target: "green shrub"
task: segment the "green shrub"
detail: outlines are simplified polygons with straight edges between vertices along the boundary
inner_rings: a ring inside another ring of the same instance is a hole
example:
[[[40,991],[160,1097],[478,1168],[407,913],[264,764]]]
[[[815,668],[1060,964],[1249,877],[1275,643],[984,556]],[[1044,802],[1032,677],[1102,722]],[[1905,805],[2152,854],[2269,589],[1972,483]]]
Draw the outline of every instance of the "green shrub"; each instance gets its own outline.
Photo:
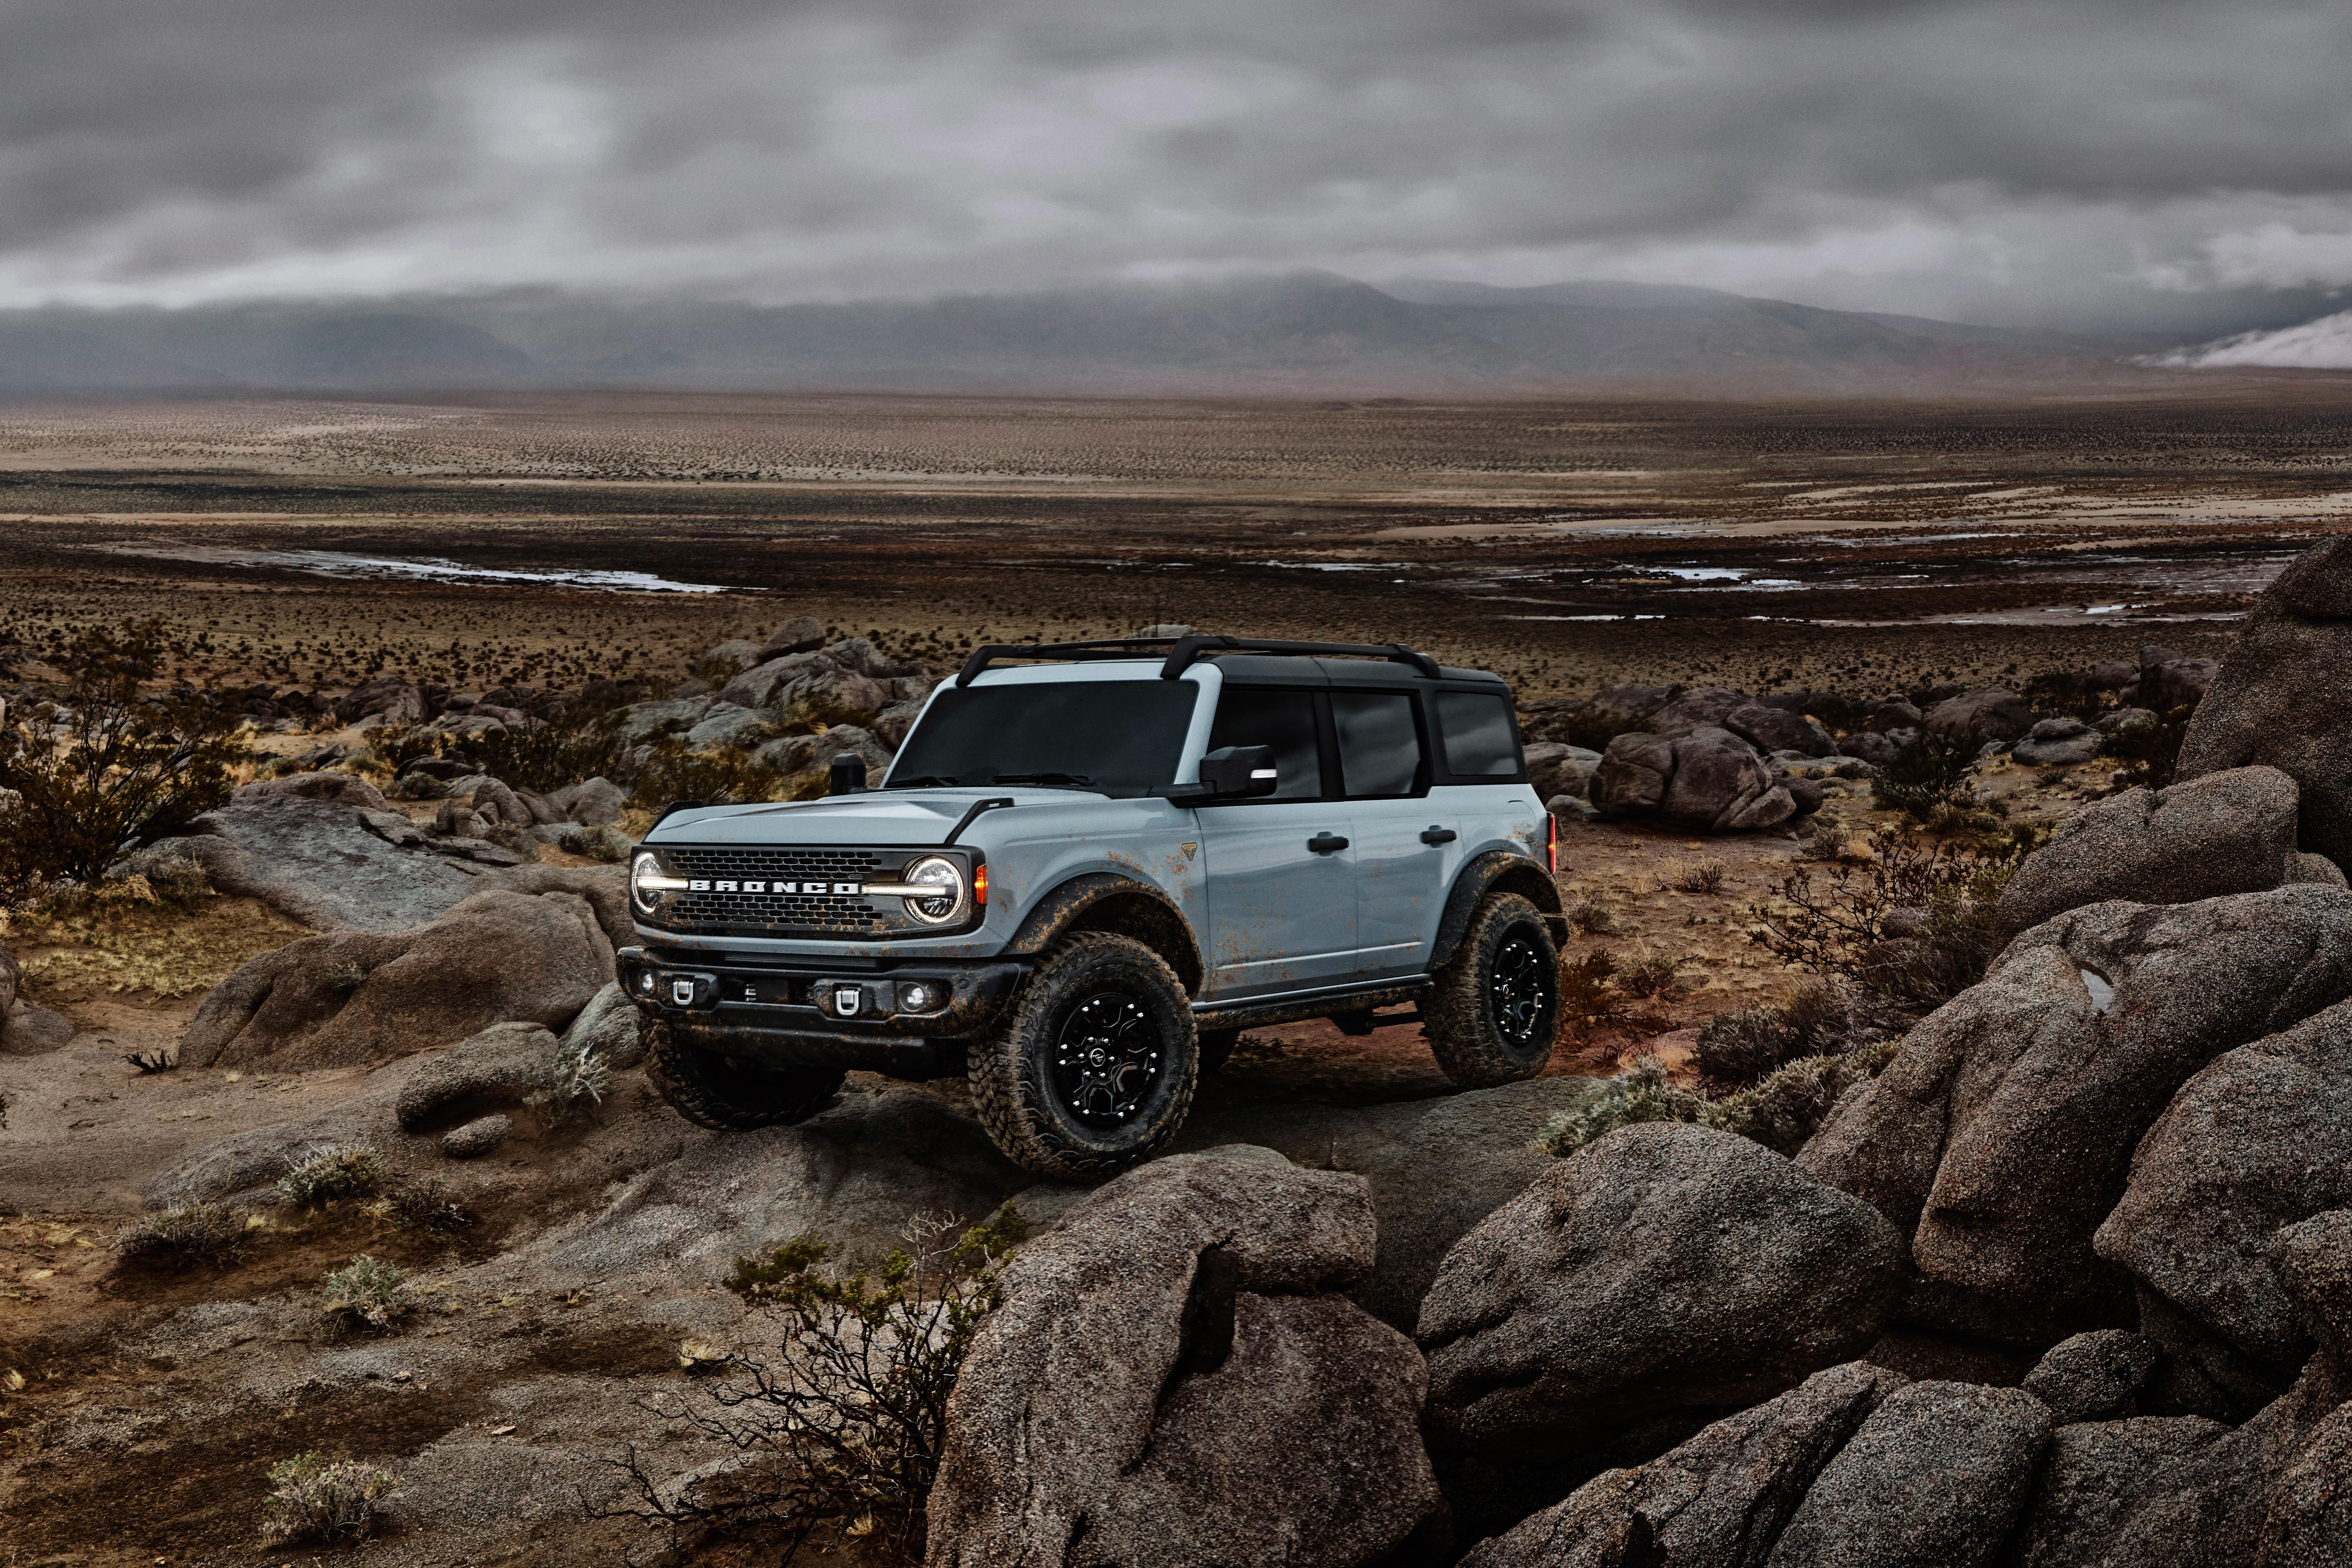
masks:
[[[1621,1126],[1654,1121],[1698,1122],[1707,1103],[1701,1097],[1673,1086],[1654,1055],[1637,1058],[1615,1077],[1597,1080],[1567,1107],[1551,1118],[1536,1140],[1536,1148],[1564,1158]]]
[[[290,1206],[310,1209],[338,1201],[373,1194],[383,1183],[385,1173],[382,1155],[370,1145],[318,1148],[307,1154],[277,1181],[275,1190],[279,1201]]]
[[[1763,1076],[1788,1059],[1793,1042],[1780,1014],[1775,1009],[1749,1009],[1716,1015],[1702,1024],[1692,1061],[1708,1079],[1725,1082],[1748,1082]]]
[[[1787,963],[1823,977],[1844,977],[1907,1009],[1929,1010],[1980,980],[1996,951],[1993,918],[2000,894],[2037,837],[2029,831],[1986,845],[1964,846],[1889,837],[1869,864],[1801,864],[1774,889],[1774,898],[1750,907],[1749,939]],[[1886,927],[1898,914],[1921,926],[1898,941]]]
[[[122,1234],[114,1244],[116,1253],[127,1262],[149,1268],[179,1271],[201,1262],[230,1260],[242,1248],[248,1226],[242,1213],[215,1205],[176,1206],[145,1217]]]
[[[1847,1089],[1881,1071],[1895,1056],[1899,1044],[1889,1040],[1842,1055],[1811,1057],[1785,1064],[1753,1087],[1714,1100],[1674,1086],[1655,1057],[1639,1057],[1616,1077],[1597,1081],[1549,1121],[1533,1146],[1563,1159],[1621,1127],[1643,1122],[1669,1121],[1706,1126],[1749,1139],[1790,1156],[1818,1131],[1837,1100]]]
[[[421,1182],[403,1177],[389,1182],[369,1212],[407,1226],[436,1233],[446,1234],[473,1224],[477,1216],[449,1194],[446,1183],[437,1176]]]
[[[327,1311],[357,1324],[383,1331],[389,1331],[416,1310],[417,1302],[408,1288],[405,1272],[393,1263],[375,1259],[371,1255],[358,1255],[342,1269],[329,1272],[322,1283]]]
[[[266,1544],[330,1543],[363,1537],[373,1526],[376,1503],[396,1489],[397,1479],[387,1470],[355,1461],[321,1461],[314,1453],[304,1453],[278,1463],[268,1474],[272,1489],[265,1506],[263,1537]]]
[[[1926,823],[1940,806],[1966,804],[1960,800],[1961,784],[1975,752],[1967,744],[1922,727],[1914,740],[1883,767],[1874,782],[1874,799],[1881,808],[1898,811],[1916,823]]]

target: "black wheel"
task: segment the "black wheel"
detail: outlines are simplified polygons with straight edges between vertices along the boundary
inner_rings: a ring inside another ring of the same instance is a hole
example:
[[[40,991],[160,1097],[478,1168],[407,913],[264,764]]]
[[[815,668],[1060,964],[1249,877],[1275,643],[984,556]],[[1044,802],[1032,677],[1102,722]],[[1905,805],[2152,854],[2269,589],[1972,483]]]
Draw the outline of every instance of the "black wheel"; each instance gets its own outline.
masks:
[[[1002,1151],[1024,1167],[1048,1179],[1079,1182],[1103,1181],[1148,1157],[1176,1133],[1189,1110],[1200,1064],[1189,998],[1173,972],[1155,952],[1136,940],[1110,933],[1082,932],[1066,939],[1038,965],[1003,1035],[971,1048],[968,1076],[980,1118]]]
[[[1537,1077],[1549,1060],[1560,1024],[1557,949],[1539,910],[1524,896],[1502,892],[1489,894],[1475,910],[1459,948],[1440,970],[1423,1008],[1429,1039],[1439,1066],[1454,1083],[1466,1087],[1487,1087]]]
[[[828,1107],[845,1079],[842,1070],[816,1068],[773,1068],[680,1043],[664,1020],[640,1013],[640,1037],[646,1047],[646,1073],[669,1104],[688,1121],[717,1130],[740,1130],[803,1121]]]
[[[1228,1063],[1242,1032],[1237,1029],[1214,1029],[1197,1031],[1200,1075],[1206,1076],[1218,1072]]]

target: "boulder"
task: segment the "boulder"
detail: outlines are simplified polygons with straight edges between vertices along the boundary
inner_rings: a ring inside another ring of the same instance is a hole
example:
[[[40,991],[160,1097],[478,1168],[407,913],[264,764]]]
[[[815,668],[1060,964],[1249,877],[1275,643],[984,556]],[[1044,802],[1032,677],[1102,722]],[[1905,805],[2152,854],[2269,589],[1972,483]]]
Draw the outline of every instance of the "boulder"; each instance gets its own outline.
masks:
[[[1864,1363],[1849,1363],[1814,1374],[1797,1388],[1745,1412],[1717,1422],[1685,1443],[1638,1468],[1608,1470],[1583,1485],[1563,1502],[1533,1515],[1504,1535],[1487,1541],[1464,1558],[1462,1568],[1621,1568],[1653,1561],[1700,1568],[1752,1568],[1762,1563],[1778,1536],[1822,1470],[1878,1406],[1906,1382],[1901,1375]],[[1646,1541],[1647,1556],[1627,1547]]]
[[[397,678],[383,678],[364,683],[331,704],[335,716],[347,725],[363,719],[374,719],[379,725],[404,726],[419,722],[426,717],[426,705],[423,692],[416,686]]]
[[[495,1024],[428,1060],[403,1086],[394,1103],[394,1114],[403,1131],[420,1132],[449,1128],[478,1118],[493,1108],[509,1109],[521,1106],[549,1085],[559,1040],[545,1026],[527,1021]]]
[[[2107,1422],[2137,1415],[2138,1395],[2158,1365],[2158,1346],[2142,1335],[2120,1330],[2104,1330],[2076,1335],[2050,1349],[2026,1375],[2021,1385],[2048,1406],[2060,1426],[2080,1422]]]
[[[2019,936],[1979,984],[1914,1029],[1889,1067],[1841,1104],[1799,1159],[1826,1182],[1868,1200],[1912,1238],[1913,1258],[1927,1285],[1905,1307],[1906,1321],[2000,1342],[2043,1346],[2074,1332],[2128,1321],[2129,1302],[2119,1299],[2091,1247],[2092,1234],[2122,1195],[2130,1152],[2178,1089],[2213,1056],[2294,1025],[2352,994],[2352,894],[2310,886],[2167,907],[2110,902],[2072,911]]]
[[[1474,1228],[1444,1259],[1421,1310],[1417,1333],[1430,1361],[1429,1428],[1450,1445],[1513,1462],[1575,1459],[1639,1425],[1718,1415],[1786,1391],[1819,1369],[1853,1358],[1875,1339],[1902,1282],[1901,1238],[1876,1213],[1751,1141],[1679,1122],[1622,1127],[1560,1163]]]
[[[2060,1425],[2054,1432],[2032,1498],[2016,1532],[2012,1551],[2017,1568],[2083,1568],[2098,1561],[2097,1547],[2112,1537],[2145,1491],[2152,1476],[2168,1463],[2195,1454],[2230,1429],[2220,1423],[2199,1416],[2132,1418]]]
[[[561,1045],[567,1051],[583,1047],[616,1071],[636,1066],[646,1052],[640,1037],[638,1011],[615,980],[595,994],[564,1030]]]
[[[444,805],[454,804],[472,809],[490,826],[530,827],[536,820],[529,807],[509,785],[492,776],[478,773],[450,781]]]
[[[687,745],[697,750],[753,744],[773,732],[767,714],[722,701],[715,702],[685,735]]]
[[[2024,1506],[2053,1428],[2050,1412],[2028,1393],[1959,1383],[1913,1383],[1888,1394],[1814,1481],[1765,1562],[1774,1568],[1990,1568]]]
[[[1671,699],[1649,717],[1649,728],[1658,734],[1675,734],[1704,727],[1721,728],[1731,711],[1754,703],[1747,694],[1727,689],[1706,687],[1677,688]]]
[[[351,807],[301,796],[268,796],[238,801],[196,819],[193,837],[171,841],[173,847],[202,868],[213,887],[226,894],[256,898],[299,921],[313,928],[384,932],[405,930],[432,920],[484,885],[479,876],[434,855],[403,849],[371,830],[368,816]]]
[[[1836,742],[1826,728],[1810,716],[1750,701],[1733,708],[1721,721],[1721,725],[1763,752],[1795,751],[1812,758],[1833,752]]]
[[[1910,702],[1900,700],[1888,700],[1874,706],[1864,725],[1865,732],[1885,733],[1918,730],[1923,722],[1923,715],[1920,710]]]
[[[866,637],[849,637],[829,644],[824,650],[827,658],[838,667],[879,681],[900,677],[916,667],[901,665],[888,659]]]
[[[2341,1568],[2352,1560],[2352,1403],[2346,1403],[2325,1418],[2272,1486],[2253,1561],[2254,1568]]]
[[[490,821],[461,801],[445,798],[439,803],[434,820],[433,833],[439,837],[482,842],[490,829]],[[380,836],[391,837],[380,829]]]
[[[1202,1563],[1356,1568],[1422,1542],[1443,1548],[1444,1510],[1417,1426],[1426,1374],[1411,1342],[1336,1293],[1372,1267],[1375,1226],[1365,1183],[1350,1174],[1299,1170],[1268,1151],[1224,1151],[1152,1161],[1090,1194],[1015,1256],[1003,1276],[1003,1304],[981,1324],[950,1400],[947,1440],[928,1510],[932,1568],[1152,1568]]]
[[[2017,693],[1997,687],[1967,691],[1937,703],[1925,713],[1922,722],[1926,730],[1971,752],[1990,742],[2014,741],[2029,732],[2035,722],[2032,709]]]
[[[460,713],[451,712],[444,714],[423,726],[422,732],[456,737],[486,737],[505,734],[509,727],[503,721],[484,713],[475,712]]]
[[[512,1121],[504,1114],[491,1114],[452,1129],[444,1134],[440,1143],[445,1155],[453,1159],[472,1159],[494,1152],[512,1131]]]
[[[305,939],[250,960],[207,994],[180,1041],[180,1059],[185,1066],[286,1069],[373,1064],[467,1039],[494,1023],[519,1020],[557,1028],[568,1024],[614,975],[613,945],[588,900],[574,894],[493,890],[467,899],[429,925],[396,935],[352,932]]]
[[[1528,778],[1538,799],[1548,800],[1559,796],[1580,797],[1585,795],[1592,772],[1601,762],[1601,752],[1558,742],[1538,742],[1525,747]]]
[[[925,700],[902,700],[882,710],[874,723],[873,731],[879,742],[894,752],[903,745],[907,736],[912,730],[927,704]]]
[[[697,663],[723,672],[728,677],[743,672],[775,656],[766,651],[761,644],[744,639],[730,639],[711,647]]]
[[[1773,826],[1796,815],[1795,800],[1750,744],[1725,730],[1703,727],[1671,736],[1640,733],[1621,734],[1612,741],[1591,781],[1591,799],[1604,816],[1650,818],[1675,827],[1708,832],[1741,831]]]
[[[2221,668],[2214,659],[2183,658],[2168,648],[2143,648],[2137,679],[2119,691],[2119,700],[2162,713],[2200,703]]]
[[[892,703],[888,693],[877,679],[857,671],[828,668],[814,670],[782,683],[774,689],[772,706],[781,710],[796,709],[825,722],[837,724],[851,718],[868,722]]]
[[[2276,1279],[2294,1301],[2303,1326],[2352,1382],[2352,1211],[2339,1209],[2318,1215],[2281,1229],[2272,1240],[2269,1253]]]
[[[601,776],[561,788],[549,797],[550,803],[561,815],[556,820],[572,822],[589,826],[613,826],[622,821],[628,792]]]
[[[759,662],[764,662],[787,655],[814,650],[824,645],[827,630],[823,623],[813,616],[803,615],[785,619],[756,649]]]
[[[2315,1347],[2265,1255],[2273,1236],[2284,1227],[2352,1203],[2352,1003],[2220,1056],[2188,1081],[2138,1145],[2126,1192],[2096,1233],[2097,1254],[2249,1358],[2272,1394],[2285,1386]]]
[[[633,745],[651,739],[661,733],[688,730],[712,703],[708,698],[637,702],[621,710],[614,732],[621,744]],[[730,683],[728,690],[734,690],[736,683]],[[750,679],[750,674],[738,679]]]
[[[243,802],[281,796],[298,796],[365,810],[384,811],[389,804],[373,784],[352,774],[330,771],[301,773],[248,783],[233,791],[232,802]]]
[[[2323,855],[2298,851],[2286,856],[2284,884],[2313,884],[2342,889],[2352,888],[2352,881],[2336,863]]]
[[[1601,689],[1585,704],[1580,714],[1593,729],[1608,729],[1620,733],[1646,728],[1649,719],[1682,691],[1682,688],[1656,686],[1622,686]]]
[[[1809,816],[1818,812],[1826,802],[1826,792],[1822,784],[1815,779],[1783,775],[1779,782],[1789,794],[1794,807],[1794,816],[1798,817]]]
[[[0,1011],[0,1054],[17,1056],[42,1055],[63,1048],[72,1041],[78,1032],[75,1025],[65,1015],[19,998],[11,1005]]]
[[[396,847],[417,847],[425,845],[427,836],[425,830],[413,819],[399,812],[383,810],[380,811],[362,811],[360,816],[370,832]]]
[[[196,1205],[253,1202],[267,1197],[273,1184],[301,1160],[318,1150],[378,1143],[377,1123],[365,1106],[348,1106],[333,1112],[270,1124],[230,1136],[205,1146],[148,1183],[140,1193],[143,1205],[152,1210]]]
[[[2173,785],[2158,793],[2137,788],[2086,807],[2065,821],[2052,839],[2031,856],[2003,890],[1995,917],[2001,935],[2009,937],[2075,908],[2120,899],[2146,904],[2181,904],[2230,894],[2268,891],[2285,882],[2285,857],[2294,852],[2298,793],[2291,777],[2272,768],[2252,766]]]
[[[2187,729],[2175,776],[2185,779],[2258,763],[2276,767],[2296,780],[2301,791],[2299,847],[2325,854],[2339,865],[2352,863],[2352,710],[2344,703],[2346,668],[2352,668],[2352,537],[2336,537],[2300,555],[2263,594]]]
[[[1838,745],[1840,752],[1878,768],[1888,767],[1916,742],[1919,732],[1916,729],[1901,729],[1884,731],[1866,730],[1849,736]]]
[[[2100,753],[2105,737],[2079,718],[2063,717],[2038,721],[2025,738],[2017,742],[2011,753],[2020,763],[2041,766],[2075,766],[2093,762]]]
[[[781,689],[815,671],[839,672],[839,668],[823,651],[807,650],[771,658],[729,681],[719,692],[717,701],[749,709],[769,710],[782,706]]]
[[[2105,712],[2095,721],[2094,728],[2103,735],[2109,735],[2124,730],[2154,725],[2161,721],[2158,714],[2144,708],[2122,707]]]

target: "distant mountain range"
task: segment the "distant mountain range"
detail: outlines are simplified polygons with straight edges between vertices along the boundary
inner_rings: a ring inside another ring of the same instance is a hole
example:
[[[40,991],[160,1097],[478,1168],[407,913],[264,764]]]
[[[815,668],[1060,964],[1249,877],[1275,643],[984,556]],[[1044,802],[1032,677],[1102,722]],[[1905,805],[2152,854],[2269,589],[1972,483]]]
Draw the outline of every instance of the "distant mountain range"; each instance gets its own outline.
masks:
[[[1170,287],[1136,286],[919,301],[774,307],[597,299],[540,292],[397,300],[372,305],[287,304],[109,312],[56,310],[0,314],[0,394],[17,395],[257,390],[383,392],[600,388],[1111,394],[1493,395],[1599,390],[1772,394],[1943,390],[2151,377],[2130,361],[2179,347],[2175,341],[1977,327],[1902,316],[1831,310],[1701,289],[1608,281],[1509,289],[1425,280],[1377,288],[1331,274],[1306,273]]]

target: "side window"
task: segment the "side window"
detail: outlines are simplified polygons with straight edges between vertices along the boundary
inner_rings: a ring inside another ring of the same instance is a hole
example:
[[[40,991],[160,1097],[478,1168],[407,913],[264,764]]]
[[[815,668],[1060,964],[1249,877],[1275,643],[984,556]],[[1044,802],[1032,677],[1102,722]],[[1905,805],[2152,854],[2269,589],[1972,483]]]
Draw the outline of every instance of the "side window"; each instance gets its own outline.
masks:
[[[1335,692],[1331,698],[1345,793],[1349,797],[1411,795],[1422,781],[1423,753],[1410,696],[1399,694]]]
[[[1272,747],[1276,757],[1277,783],[1273,799],[1317,798],[1323,795],[1314,700],[1309,692],[1227,686],[1222,693],[1207,746],[1212,751],[1229,746],[1261,745]]]
[[[1455,777],[1516,777],[1521,767],[1508,709],[1503,697],[1465,692],[1440,692],[1436,700],[1448,773]]]

